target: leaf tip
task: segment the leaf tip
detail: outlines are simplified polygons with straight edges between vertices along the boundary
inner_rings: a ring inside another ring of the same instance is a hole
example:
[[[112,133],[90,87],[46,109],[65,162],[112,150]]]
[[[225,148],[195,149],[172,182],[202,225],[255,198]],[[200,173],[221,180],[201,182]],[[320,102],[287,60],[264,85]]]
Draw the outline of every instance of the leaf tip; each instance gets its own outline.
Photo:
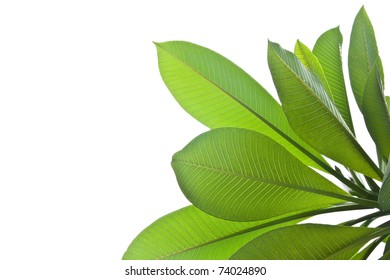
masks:
[[[368,18],[368,15],[364,5],[360,8],[360,9],[357,15],[357,17],[361,16],[362,17]]]

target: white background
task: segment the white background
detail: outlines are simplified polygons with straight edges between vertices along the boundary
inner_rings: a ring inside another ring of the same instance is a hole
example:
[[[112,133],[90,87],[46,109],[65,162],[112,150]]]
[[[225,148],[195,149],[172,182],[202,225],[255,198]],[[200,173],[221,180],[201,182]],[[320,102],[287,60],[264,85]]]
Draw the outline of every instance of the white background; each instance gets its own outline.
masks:
[[[184,112],[174,100],[163,83],[158,72],[156,51],[152,41],[187,40],[210,48],[224,55],[243,68],[275,95],[266,60],[267,39],[278,42],[285,48],[292,49],[297,38],[311,47],[321,33],[340,24],[344,39],[344,54],[346,58],[350,30],[355,15],[364,3],[374,25],[385,70],[390,67],[388,29],[390,19],[385,1],[244,1],[171,1],[0,1],[0,279],[21,279],[29,275],[34,279],[114,279],[118,263],[131,240],[144,228],[160,216],[189,204],[180,192],[170,165],[171,156],[206,128]],[[373,152],[372,145],[359,130],[363,145]],[[355,126],[362,127],[362,119],[358,118]]]

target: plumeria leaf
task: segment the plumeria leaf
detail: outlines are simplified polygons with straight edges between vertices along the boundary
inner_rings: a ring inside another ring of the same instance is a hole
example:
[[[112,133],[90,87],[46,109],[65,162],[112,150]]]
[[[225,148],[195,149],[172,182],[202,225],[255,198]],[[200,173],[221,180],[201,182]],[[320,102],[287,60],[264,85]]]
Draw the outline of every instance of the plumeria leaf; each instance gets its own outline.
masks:
[[[381,156],[387,159],[390,154],[390,117],[384,94],[383,84],[377,63],[370,72],[366,81],[362,103],[362,111],[367,128],[378,149]]]
[[[348,126],[352,133],[354,133],[354,128],[350,111],[345,84],[342,64],[341,49],[343,38],[338,26],[325,32],[317,39],[313,49],[313,53],[319,60],[332,93],[332,100]]]
[[[193,206],[188,206],[167,215],[157,220],[141,232],[132,242],[123,256],[123,259],[128,260],[179,259],[183,260],[198,259],[228,259],[234,252],[254,238],[264,233],[282,226],[291,225],[303,220],[294,218],[290,220],[286,217],[253,222],[235,222],[223,220],[212,216],[205,213]]]
[[[173,156],[172,164],[179,184],[184,194],[195,206],[208,213],[224,219],[243,221],[247,221],[271,218],[292,212],[314,208],[318,209],[353,199],[350,195],[296,159],[290,152],[268,137],[253,131],[235,128],[220,128],[202,134],[193,140],[183,149]]]
[[[315,224],[298,225],[285,227],[271,231],[256,238],[244,246],[233,255],[231,259],[252,259],[275,260],[298,260],[351,259],[367,242],[376,237],[380,230],[372,228],[325,225]]]
[[[362,7],[355,19],[352,29],[349,48],[348,61],[350,81],[355,98],[360,110],[362,110],[365,85],[368,77],[372,69],[377,62],[380,59],[374,31],[372,24],[366,12],[364,7]],[[378,63],[379,69],[378,69],[382,81],[384,81],[384,77],[382,64]]]
[[[291,126],[298,135],[314,148],[328,157],[350,168],[370,177],[381,180],[383,174],[359,144],[353,134],[350,130],[327,93],[316,76],[304,66],[294,54],[282,48],[276,43],[269,42],[268,55],[268,62],[276,88],[289,122]]]
[[[180,105],[197,120],[211,128],[228,127],[235,127],[249,129],[263,133],[291,151],[297,158],[306,164],[322,170],[320,166],[292,143],[294,141],[307,150],[319,161],[326,163],[319,153],[306,144],[293,132],[279,103],[255,80],[231,61],[211,50],[188,42],[177,41],[156,44],[158,53],[160,73],[166,85]]]

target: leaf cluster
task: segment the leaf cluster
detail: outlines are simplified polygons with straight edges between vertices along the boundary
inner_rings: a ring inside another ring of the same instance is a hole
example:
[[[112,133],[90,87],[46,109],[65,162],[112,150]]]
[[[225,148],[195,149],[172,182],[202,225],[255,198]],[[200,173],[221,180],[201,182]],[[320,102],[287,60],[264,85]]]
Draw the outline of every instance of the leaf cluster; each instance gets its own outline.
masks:
[[[179,104],[191,115],[211,129],[197,137],[173,156],[172,164],[179,186],[192,205],[162,217],[139,234],[124,253],[124,259],[366,259],[380,243],[387,242],[381,259],[390,259],[390,221],[372,227],[379,218],[386,217],[390,212],[390,119],[389,110],[390,98],[384,94],[384,73],[372,24],[363,6],[357,15],[353,24],[348,51],[348,70],[353,96],[363,116],[367,129],[377,147],[377,158],[374,162],[357,140],[345,83],[341,52],[343,37],[338,27],[324,32],[318,39],[312,49],[298,40],[292,53],[274,42],[268,42],[268,64],[279,99],[279,103],[260,84],[234,63],[214,51],[192,43],[180,41],[156,43],[160,73],[166,85]],[[361,210],[374,209],[371,213],[337,225],[303,223],[305,219],[326,213]],[[317,171],[328,173],[334,180],[327,179]],[[337,165],[331,166],[329,159]]]

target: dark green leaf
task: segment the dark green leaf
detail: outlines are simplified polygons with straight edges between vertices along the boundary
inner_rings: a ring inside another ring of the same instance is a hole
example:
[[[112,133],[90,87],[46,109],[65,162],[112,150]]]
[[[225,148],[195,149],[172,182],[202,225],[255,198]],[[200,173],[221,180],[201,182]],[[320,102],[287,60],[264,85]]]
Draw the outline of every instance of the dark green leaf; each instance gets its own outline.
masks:
[[[272,76],[285,112],[291,126],[298,135],[319,152],[338,162],[354,170],[376,179],[381,179],[382,173],[379,169],[358,143],[332,101],[326,93],[317,77],[311,72],[307,70],[295,55],[283,49],[276,43],[269,42],[268,55],[268,61]]]
[[[390,238],[387,238],[385,247],[383,255],[385,255],[382,257],[386,258],[387,256],[387,260],[390,260]]]
[[[361,111],[362,110],[364,90],[366,81],[372,69],[379,58],[377,45],[374,30],[370,20],[363,6],[355,18],[355,20],[352,29],[350,41],[348,61],[350,81],[356,101]],[[379,70],[382,82],[384,80],[383,69],[380,63],[380,68]]]
[[[386,237],[386,235],[385,235],[378,238],[365,247],[365,248],[355,255],[352,259],[355,260],[366,260],[372,253],[377,247],[380,243],[381,244]]]
[[[390,154],[390,117],[384,94],[383,84],[377,65],[376,63],[370,72],[366,81],[362,103],[362,111],[367,128],[372,138],[376,144],[381,156],[387,159]]]
[[[371,252],[371,247],[370,245],[366,247],[365,248],[354,255],[351,259],[354,260],[366,260]]]
[[[381,210],[386,211],[390,211],[390,160],[389,162],[386,169],[386,170],[382,184],[381,188],[379,192],[378,198],[378,202]]]
[[[215,216],[230,220],[245,221],[265,219],[311,208],[322,208],[345,201],[354,199],[345,192],[296,159],[291,153],[271,139],[263,135],[253,131],[235,128],[220,128],[204,133],[193,140],[182,150],[174,155],[172,163],[179,184],[186,197],[196,206],[202,210]]]
[[[302,225],[288,226],[271,231],[256,238],[244,246],[233,255],[231,259],[254,259],[277,260],[302,260],[347,259],[351,259],[359,250],[366,243],[377,234],[380,230],[371,228],[326,225],[314,224],[304,224]]]
[[[332,99],[335,105],[353,134],[354,132],[353,124],[346,92],[343,70],[342,65],[341,48],[343,41],[343,37],[338,27],[329,30],[322,34],[317,40],[313,49],[313,53],[319,60],[332,93]]]
[[[281,107],[263,87],[239,67],[224,57],[206,48],[187,42],[174,41],[156,44],[158,53],[160,72],[165,83],[179,104],[191,115],[204,124],[211,128],[228,127],[238,127],[257,131],[267,135],[286,148],[305,164],[321,169],[314,161],[294,146],[286,136],[307,149],[321,161],[326,162],[315,150],[311,148],[298,137],[294,133],[289,125]]]
[[[385,253],[384,253],[382,257],[381,256],[380,260],[390,260],[390,251],[389,251]]]

